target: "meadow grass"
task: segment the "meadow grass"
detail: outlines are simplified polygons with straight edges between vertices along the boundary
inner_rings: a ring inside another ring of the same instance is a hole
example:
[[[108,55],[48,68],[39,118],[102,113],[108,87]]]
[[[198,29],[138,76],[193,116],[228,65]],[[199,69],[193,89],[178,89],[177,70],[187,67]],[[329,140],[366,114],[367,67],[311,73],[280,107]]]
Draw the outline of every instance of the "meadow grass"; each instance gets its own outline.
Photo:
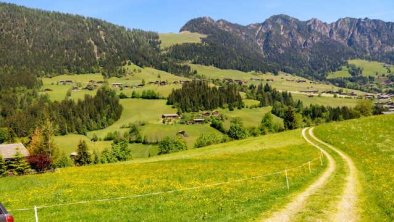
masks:
[[[299,130],[234,142],[157,157],[114,164],[79,167],[61,169],[54,173],[16,177],[0,178],[0,199],[12,212],[17,221],[34,221],[33,211],[13,211],[14,209],[74,202],[169,191],[218,183],[229,182],[217,186],[203,187],[199,189],[172,192],[119,200],[53,207],[39,209],[39,221],[186,221],[249,221],[260,217],[262,213],[284,205],[289,199],[312,182],[326,166],[321,167],[319,161],[313,161],[312,174],[308,171],[306,165],[289,171],[290,191],[287,190],[283,170],[298,166],[318,157],[320,153],[304,141]],[[233,181],[278,172],[279,174],[237,182]]]
[[[238,109],[232,110],[234,111],[230,111],[227,109],[221,109],[219,110],[221,114],[223,114],[228,118],[224,121],[224,125],[227,130],[230,126],[230,123],[232,119],[236,118],[240,118],[241,119],[244,126],[249,128],[250,127],[256,127],[260,126],[261,121],[266,113],[271,112],[272,108],[273,107],[261,107],[257,108],[245,108],[240,110]],[[279,122],[283,122],[281,118],[274,116],[274,121]]]
[[[214,129],[207,124],[198,124],[194,125],[176,124],[171,125],[157,124],[147,124],[141,128],[141,134],[145,136],[149,141],[159,141],[168,136],[171,137],[175,137],[179,131],[186,131],[187,136],[181,138],[186,142],[186,143],[189,148],[193,148],[196,141],[199,136],[203,134],[214,134],[219,136],[223,134]]]
[[[122,126],[126,126],[130,123],[142,122],[147,123],[162,125],[161,120],[161,115],[167,113],[176,113],[176,109],[175,109],[170,106],[166,105],[166,100],[155,100],[133,99],[123,99],[119,101],[123,107],[123,111],[120,119],[110,126],[102,130],[92,131],[88,133],[88,136],[91,137],[95,134],[100,138],[104,138],[109,132],[119,131],[124,132],[129,129],[121,129]]]
[[[394,159],[394,115],[386,115],[384,116],[378,116],[324,125],[317,127],[315,131],[316,136],[344,151],[353,159],[359,171],[359,177],[362,188],[361,202],[362,210],[362,221],[394,221],[394,167],[393,163]]]
[[[348,98],[343,98],[339,97],[337,98],[325,96],[318,96],[310,97],[307,95],[301,94],[297,94],[293,93],[292,95],[295,100],[300,100],[302,101],[304,105],[308,105],[313,104],[329,106],[336,107],[345,106],[352,107],[356,106],[359,100],[358,99]]]
[[[387,74],[388,72],[387,68],[385,66],[384,68],[384,63],[379,62],[375,61],[371,61],[359,59],[354,59],[352,60],[348,60],[348,63],[356,66],[362,68],[362,75],[365,76],[376,76],[376,74],[382,75],[383,74]],[[338,71],[329,73],[327,77],[328,79],[339,78],[347,77],[351,77],[346,66],[344,66]],[[394,69],[394,65],[391,65],[390,68],[392,70]]]
[[[193,64],[189,64],[192,68],[198,72],[198,74],[210,79],[220,79],[229,78],[234,79],[245,80],[249,83],[259,84],[262,83],[264,84],[269,83],[272,87],[282,91],[291,91],[316,90],[321,91],[336,90],[343,89],[344,92],[354,92],[358,94],[363,94],[360,91],[342,88],[337,87],[333,85],[324,83],[316,82],[300,77],[293,75],[281,72],[277,76],[270,73],[265,73],[265,74],[253,72],[245,72],[234,70],[221,69],[211,66],[206,66]],[[263,79],[263,81],[252,81],[251,78]],[[274,81],[267,81],[267,79],[271,79]]]
[[[159,34],[160,39],[161,43],[161,49],[165,49],[178,44],[191,43],[201,43],[201,39],[206,37],[207,36],[199,33],[193,33],[185,31],[186,32],[174,33],[165,33]]]

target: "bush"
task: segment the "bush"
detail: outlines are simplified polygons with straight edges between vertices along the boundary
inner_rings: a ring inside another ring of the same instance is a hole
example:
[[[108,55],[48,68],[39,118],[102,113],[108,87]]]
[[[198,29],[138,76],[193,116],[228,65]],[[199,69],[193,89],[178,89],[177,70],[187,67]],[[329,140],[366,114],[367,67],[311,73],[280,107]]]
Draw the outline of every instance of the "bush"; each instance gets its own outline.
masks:
[[[122,99],[126,99],[129,97],[127,95],[122,92],[119,94],[119,98]]]
[[[216,134],[201,134],[197,139],[195,144],[194,147],[197,148],[198,148],[215,144],[221,143],[226,141],[226,137],[221,136]]]
[[[157,93],[153,90],[143,90],[141,97],[141,98],[146,99],[160,99],[160,97],[159,93]]]
[[[164,154],[166,154],[176,152],[183,150],[186,150],[187,148],[186,144],[182,139],[178,138],[165,137],[164,139],[159,142],[159,155]]]
[[[5,176],[7,172],[7,166],[5,161],[1,155],[0,156],[0,177]]]
[[[60,168],[70,167],[74,165],[74,164],[70,157],[68,156],[64,153],[63,152],[55,163],[55,167]]]
[[[235,119],[231,121],[230,130],[229,128],[228,135],[229,137],[237,140],[244,139],[248,137],[248,133],[247,129],[244,128],[242,123],[239,119]]]
[[[50,157],[50,156],[43,154],[38,154],[36,155],[35,155],[28,157],[28,161],[32,169],[36,170],[38,172],[44,172],[50,169],[51,169],[52,164],[52,160]]]
[[[226,133],[226,131],[223,125],[223,121],[219,120],[220,119],[213,118],[210,125],[212,127],[223,133]]]

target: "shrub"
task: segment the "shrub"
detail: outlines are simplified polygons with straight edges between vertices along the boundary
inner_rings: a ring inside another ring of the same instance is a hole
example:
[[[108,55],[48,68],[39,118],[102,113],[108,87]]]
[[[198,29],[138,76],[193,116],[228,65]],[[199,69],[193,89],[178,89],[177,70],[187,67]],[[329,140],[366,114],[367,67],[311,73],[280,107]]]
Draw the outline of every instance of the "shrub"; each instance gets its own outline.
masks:
[[[231,124],[229,129],[228,134],[229,137],[237,140],[247,138],[248,136],[248,132],[246,128],[244,128],[242,123],[239,119],[235,119],[231,121]]]
[[[56,161],[54,165],[56,166],[54,167],[60,168],[69,167],[74,165],[74,164],[70,157],[68,156],[63,152],[59,157],[57,161]]]
[[[119,95],[119,98],[122,99],[127,99],[128,97],[125,93],[121,92]]]
[[[7,166],[5,161],[1,155],[0,156],[0,177],[3,176],[5,176],[7,172]]]
[[[164,139],[159,142],[159,155],[164,154],[166,154],[176,152],[183,150],[186,150],[187,148],[186,144],[182,139],[178,138],[165,137]]]
[[[223,133],[226,133],[226,131],[223,125],[223,121],[219,120],[220,119],[213,118],[210,125],[212,127]]]
[[[201,134],[197,139],[194,146],[196,148],[198,148],[215,144],[221,143],[226,141],[226,138],[222,136],[215,134]]]
[[[28,161],[32,169],[36,170],[38,172],[44,172],[50,169],[52,165],[52,160],[49,155],[43,154],[38,154],[36,155],[35,155],[28,157]]]

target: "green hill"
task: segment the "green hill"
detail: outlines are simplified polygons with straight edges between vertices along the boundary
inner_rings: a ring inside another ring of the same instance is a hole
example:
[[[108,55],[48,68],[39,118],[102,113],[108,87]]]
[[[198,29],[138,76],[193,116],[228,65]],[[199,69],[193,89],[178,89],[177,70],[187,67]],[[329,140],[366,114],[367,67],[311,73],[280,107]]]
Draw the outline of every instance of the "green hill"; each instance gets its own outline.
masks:
[[[339,148],[351,157],[359,170],[359,176],[362,188],[361,202],[362,216],[362,221],[394,221],[394,188],[394,167],[393,163],[394,159],[394,115],[385,115],[343,122],[324,125],[317,127],[315,131],[318,137]]]
[[[247,221],[260,216],[262,212],[267,212],[286,203],[290,197],[304,187],[317,176],[323,168],[318,160],[319,152],[302,139],[300,130],[283,133],[224,144],[146,159],[131,161],[126,163],[67,168],[41,175],[0,178],[0,198],[12,211],[17,221],[34,221],[33,206],[47,206],[38,210],[39,221],[67,221],[71,220],[90,221],[142,221],[181,221],[188,218],[194,221],[211,221],[226,220]],[[289,169],[290,191],[286,187],[285,169]],[[306,163],[312,159],[312,173],[309,173]],[[19,208],[29,208],[25,211],[18,211]],[[126,198],[111,199],[120,197]]]

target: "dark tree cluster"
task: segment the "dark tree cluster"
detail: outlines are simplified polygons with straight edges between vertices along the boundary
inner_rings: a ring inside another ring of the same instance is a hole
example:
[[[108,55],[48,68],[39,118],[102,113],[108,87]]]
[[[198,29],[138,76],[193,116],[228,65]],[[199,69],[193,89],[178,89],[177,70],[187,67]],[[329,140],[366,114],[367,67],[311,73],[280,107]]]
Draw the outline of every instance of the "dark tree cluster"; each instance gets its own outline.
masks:
[[[262,85],[264,84],[259,84],[258,86],[254,85],[250,85],[247,91],[247,95],[249,99],[254,99],[260,101],[260,106],[263,107],[268,106],[272,106],[275,102],[279,102],[285,105],[293,105],[294,103],[291,93],[290,93],[286,91],[280,92],[273,88],[268,84]]]
[[[116,76],[123,75],[124,71],[121,67],[127,60],[141,67],[149,66],[180,75],[192,75],[190,66],[177,64],[161,55],[159,35],[154,32],[149,32],[117,26],[102,20],[67,14],[31,9],[10,4],[0,3],[0,47],[2,52],[0,56],[0,68],[11,68],[18,71],[25,70],[37,76],[62,74],[67,73],[91,73],[102,72],[106,76]]]
[[[119,103],[119,99],[111,89],[102,88],[97,91],[97,96],[86,95],[84,99],[76,102],[73,100],[65,100],[61,102],[52,102],[45,96],[39,96],[35,91],[17,92],[14,90],[1,91],[0,96],[0,126],[10,129],[12,133],[19,137],[23,137],[30,136],[36,128],[42,125],[47,118],[51,119],[56,129],[56,134],[61,134],[76,133],[83,134],[91,130],[95,130],[104,128],[110,125],[115,121],[119,119],[123,108]]]
[[[187,82],[183,84],[181,89],[176,89],[172,91],[168,98],[167,104],[176,106],[180,111],[185,112],[195,112],[205,110],[212,110],[218,108],[224,108],[226,105],[230,110],[236,108],[243,108],[243,103],[237,87],[235,84],[228,84],[219,88],[215,87],[210,87],[207,81],[200,81],[194,80],[191,82]]]

